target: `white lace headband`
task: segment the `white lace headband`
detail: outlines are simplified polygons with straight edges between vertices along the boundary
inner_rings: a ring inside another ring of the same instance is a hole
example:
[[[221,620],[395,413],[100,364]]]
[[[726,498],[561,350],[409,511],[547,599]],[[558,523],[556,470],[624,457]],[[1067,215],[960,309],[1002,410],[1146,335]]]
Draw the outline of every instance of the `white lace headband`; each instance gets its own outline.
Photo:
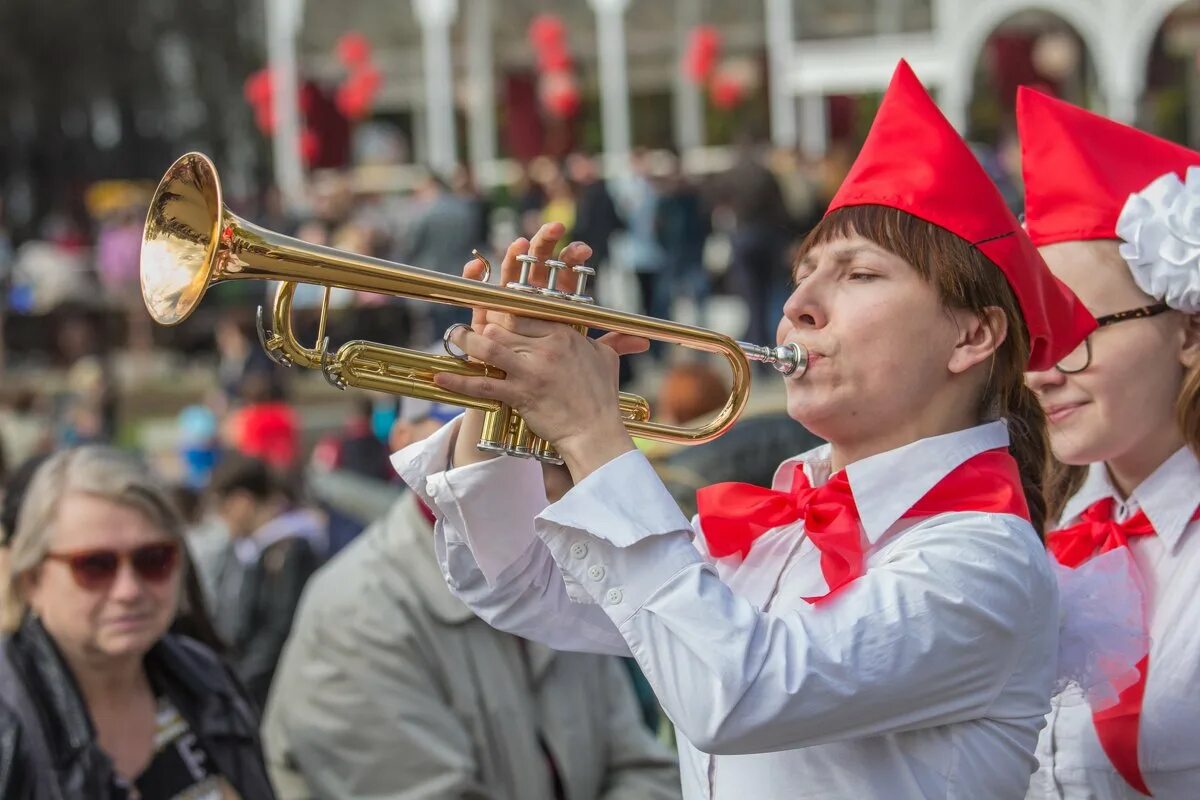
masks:
[[[1188,167],[1185,181],[1180,181],[1175,173],[1164,174],[1138,193],[1130,195],[1118,219],[1115,232],[1123,241],[1119,248],[1121,255],[1129,265],[1136,283],[1143,291],[1177,310],[1192,314],[1200,313],[1200,166]]]

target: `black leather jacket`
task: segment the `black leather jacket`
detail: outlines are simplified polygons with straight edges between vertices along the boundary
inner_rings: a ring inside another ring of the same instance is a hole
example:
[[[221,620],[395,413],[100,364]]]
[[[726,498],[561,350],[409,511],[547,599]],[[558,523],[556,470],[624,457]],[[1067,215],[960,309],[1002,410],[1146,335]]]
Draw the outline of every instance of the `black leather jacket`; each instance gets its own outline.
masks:
[[[21,628],[4,642],[0,660],[0,796],[8,800],[107,800],[115,796],[112,762],[96,743],[95,732],[75,682],[51,638],[37,620],[28,616]],[[208,649],[186,637],[168,634],[146,654],[145,664],[152,682],[163,690],[187,722],[219,772],[245,800],[271,800],[275,797],[268,779],[258,735],[258,719],[244,693],[222,662]]]

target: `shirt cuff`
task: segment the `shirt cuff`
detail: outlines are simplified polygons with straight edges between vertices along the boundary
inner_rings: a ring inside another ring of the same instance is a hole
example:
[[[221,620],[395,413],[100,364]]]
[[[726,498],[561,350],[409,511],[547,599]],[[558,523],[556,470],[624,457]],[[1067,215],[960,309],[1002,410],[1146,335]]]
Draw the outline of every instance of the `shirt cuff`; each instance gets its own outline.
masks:
[[[632,450],[619,456],[593,472],[569,490],[558,502],[544,508],[539,518],[557,526],[587,532],[620,547],[628,547],[648,537],[670,532],[692,531],[691,526],[643,453]]]
[[[424,441],[415,443],[392,455],[393,466],[408,485],[442,521],[446,543],[466,543],[489,586],[494,586],[502,573],[524,555],[535,538],[534,517],[547,506],[542,469],[536,461],[502,456],[448,470],[452,448],[460,424],[461,416]]]
[[[558,565],[570,600],[598,603],[618,626],[635,614],[660,588],[685,567],[706,563],[692,543],[692,529],[642,453],[631,450],[595,471],[537,517],[536,530]]]

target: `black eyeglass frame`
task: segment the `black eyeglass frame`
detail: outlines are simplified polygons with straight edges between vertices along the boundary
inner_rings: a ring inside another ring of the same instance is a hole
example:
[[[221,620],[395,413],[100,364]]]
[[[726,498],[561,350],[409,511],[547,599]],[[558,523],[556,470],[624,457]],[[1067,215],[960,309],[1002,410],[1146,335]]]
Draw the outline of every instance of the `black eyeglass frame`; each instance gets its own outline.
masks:
[[[1170,310],[1170,306],[1162,302],[1114,313],[1096,318],[1097,330],[1104,327],[1125,321],[1153,317]],[[1061,366],[1061,361],[1055,365],[1055,369],[1064,374],[1077,374],[1084,371],[1090,366],[1092,358],[1091,339],[1090,333],[1083,342],[1086,354],[1086,359],[1084,365],[1077,369],[1066,369]]]

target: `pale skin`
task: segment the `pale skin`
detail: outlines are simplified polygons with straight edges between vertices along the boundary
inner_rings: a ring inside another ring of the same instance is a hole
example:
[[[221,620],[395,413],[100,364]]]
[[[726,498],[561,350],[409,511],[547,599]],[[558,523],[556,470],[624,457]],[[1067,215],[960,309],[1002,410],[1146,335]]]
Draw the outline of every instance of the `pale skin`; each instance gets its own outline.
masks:
[[[813,362],[804,378],[787,380],[788,414],[832,444],[834,469],[923,438],[978,425],[978,404],[988,377],[989,361],[1008,333],[1003,311],[993,308],[982,314],[943,308],[936,291],[908,263],[859,236],[816,246],[796,269],[796,287],[786,303],[777,333],[779,343],[796,342],[808,348]],[[613,334],[591,341],[563,324],[493,313],[475,313],[471,331],[457,330],[454,341],[472,357],[504,369],[505,379],[438,374],[435,381],[444,388],[508,403],[561,453],[575,483],[634,447],[617,412],[617,366],[619,355],[645,350],[645,340]],[[553,222],[539,230],[531,242],[519,239],[510,246],[501,267],[501,282],[513,280],[519,271],[516,256],[527,251],[546,259],[564,230]],[[455,443],[454,464],[459,467],[489,458],[475,448],[483,415],[469,411]],[[591,256],[587,245],[576,242],[565,247],[560,257],[571,265]],[[470,278],[482,274],[474,261],[463,272]]]
[[[77,683],[97,733],[99,746],[113,761],[117,774],[131,781],[143,771],[153,756],[157,703],[143,665],[145,654],[167,631],[175,617],[182,587],[179,568],[166,582],[144,582],[125,560],[109,588],[89,592],[76,584],[67,563],[47,559],[26,577],[23,591],[26,600],[56,644]],[[138,510],[90,494],[68,493],[60,503],[50,542],[50,552],[59,553],[106,548],[121,551],[174,540]]]
[[[1200,315],[1187,315],[1174,310],[1152,317],[1125,321],[1097,330],[1091,337],[1092,360],[1087,370],[1069,376],[1055,370],[1027,373],[1027,381],[1047,412],[1054,455],[1064,463],[1076,465],[1104,462],[1116,489],[1126,497],[1185,443],[1175,420],[1175,405],[1187,372],[1200,365]],[[1060,242],[1040,249],[1051,270],[1078,295],[1093,316],[1102,316],[1154,304],[1155,300],[1138,288],[1114,241]]]

